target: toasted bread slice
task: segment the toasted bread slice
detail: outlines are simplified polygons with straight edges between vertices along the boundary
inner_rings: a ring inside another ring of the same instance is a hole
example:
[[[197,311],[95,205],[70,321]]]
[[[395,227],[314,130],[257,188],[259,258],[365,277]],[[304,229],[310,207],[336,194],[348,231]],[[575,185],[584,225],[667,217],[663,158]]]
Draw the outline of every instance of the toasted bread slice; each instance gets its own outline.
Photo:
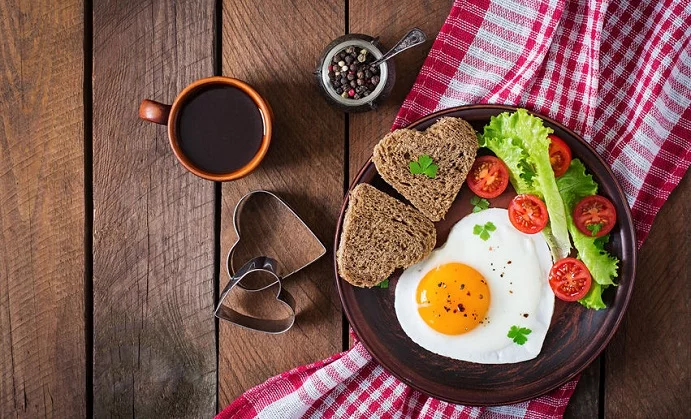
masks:
[[[433,224],[418,211],[368,184],[360,184],[354,188],[350,195],[348,207],[345,214],[337,257],[338,271],[343,279],[358,287],[372,287],[387,279],[396,268],[404,268],[419,262],[430,254],[436,244],[436,232]]]
[[[444,218],[461,187],[475,159],[478,146],[476,134],[471,125],[461,118],[444,117],[423,132],[407,129],[396,130],[386,135],[374,148],[373,161],[381,177],[392,186],[425,215],[434,222],[439,221]],[[428,155],[438,167],[436,175],[433,179],[423,173],[412,174],[409,166],[412,161],[417,161],[421,155]]]

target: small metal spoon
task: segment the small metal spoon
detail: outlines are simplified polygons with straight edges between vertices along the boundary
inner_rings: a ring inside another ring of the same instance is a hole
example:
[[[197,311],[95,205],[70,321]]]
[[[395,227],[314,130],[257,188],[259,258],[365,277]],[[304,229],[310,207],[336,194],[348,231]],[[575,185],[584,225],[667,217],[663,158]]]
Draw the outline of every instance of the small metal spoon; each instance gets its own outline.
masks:
[[[379,59],[371,63],[370,66],[376,66],[391,58],[396,55],[405,50],[423,43],[427,40],[426,36],[422,30],[418,28],[413,28],[392,48],[387,52]]]

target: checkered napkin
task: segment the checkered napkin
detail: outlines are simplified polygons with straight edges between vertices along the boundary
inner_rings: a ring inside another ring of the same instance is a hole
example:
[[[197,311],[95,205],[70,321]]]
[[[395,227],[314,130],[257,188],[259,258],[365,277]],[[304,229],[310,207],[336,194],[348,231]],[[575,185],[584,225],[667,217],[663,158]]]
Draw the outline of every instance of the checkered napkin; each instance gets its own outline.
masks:
[[[596,148],[611,166],[624,189],[634,217],[639,245],[644,241],[657,212],[686,171],[691,161],[691,6],[688,0],[622,1],[457,0],[454,5],[423,67],[394,124],[394,128],[401,127],[428,113],[454,106],[473,103],[516,104],[552,117],[579,133]],[[353,348],[324,360],[283,373],[248,391],[218,415],[221,419],[240,418],[522,418],[561,417],[576,384],[574,380],[546,395],[527,402],[501,407],[468,407],[440,402],[408,387],[382,369],[357,340]]]

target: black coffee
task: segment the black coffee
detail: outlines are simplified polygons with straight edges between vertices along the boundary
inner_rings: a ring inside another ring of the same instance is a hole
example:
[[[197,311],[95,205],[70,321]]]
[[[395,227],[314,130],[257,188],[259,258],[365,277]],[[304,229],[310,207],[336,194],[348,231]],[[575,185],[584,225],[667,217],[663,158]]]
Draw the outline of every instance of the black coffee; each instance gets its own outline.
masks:
[[[244,167],[256,154],[260,147],[264,132],[262,116],[255,102],[248,95],[238,88],[221,84],[204,87],[194,93],[183,103],[178,115],[176,128],[179,145],[192,164],[205,171],[217,174],[229,173]]]

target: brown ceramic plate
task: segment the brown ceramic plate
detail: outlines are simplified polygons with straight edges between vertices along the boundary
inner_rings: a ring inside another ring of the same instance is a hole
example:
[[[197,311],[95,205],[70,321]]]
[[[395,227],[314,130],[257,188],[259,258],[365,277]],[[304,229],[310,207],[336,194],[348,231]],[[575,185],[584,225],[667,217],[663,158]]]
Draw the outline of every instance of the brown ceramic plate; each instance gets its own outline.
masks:
[[[632,292],[636,265],[636,242],[632,219],[624,194],[610,169],[594,150],[576,134],[552,119],[539,115],[570,147],[574,156],[582,160],[599,185],[599,193],[609,198],[615,204],[619,222],[612,232],[608,250],[620,259],[619,287],[608,289],[604,296],[608,308],[604,310],[589,310],[577,303],[565,303],[557,299],[551,324],[540,355],[532,360],[515,364],[487,365],[458,361],[429,352],[416,344],[402,331],[394,311],[394,291],[400,271],[391,276],[389,289],[363,289],[352,286],[336,275],[338,288],[344,310],[352,327],[364,345],[381,365],[404,383],[435,398],[454,403],[470,405],[497,405],[515,403],[536,397],[556,388],[575,377],[600,354],[614,334],[623,316]],[[415,122],[409,128],[424,130],[442,116],[460,117],[468,121],[480,132],[492,116],[517,109],[509,106],[485,105],[471,105],[437,112]],[[445,220],[436,224],[439,245],[445,242],[451,226],[471,211],[470,200],[472,192],[464,185]],[[351,186],[367,182],[401,199],[399,195],[380,178],[371,160],[363,168]],[[493,207],[506,207],[515,192],[509,187],[503,195],[490,201]],[[347,205],[347,199],[342,208],[335,239],[337,247],[341,231],[343,214]]]

